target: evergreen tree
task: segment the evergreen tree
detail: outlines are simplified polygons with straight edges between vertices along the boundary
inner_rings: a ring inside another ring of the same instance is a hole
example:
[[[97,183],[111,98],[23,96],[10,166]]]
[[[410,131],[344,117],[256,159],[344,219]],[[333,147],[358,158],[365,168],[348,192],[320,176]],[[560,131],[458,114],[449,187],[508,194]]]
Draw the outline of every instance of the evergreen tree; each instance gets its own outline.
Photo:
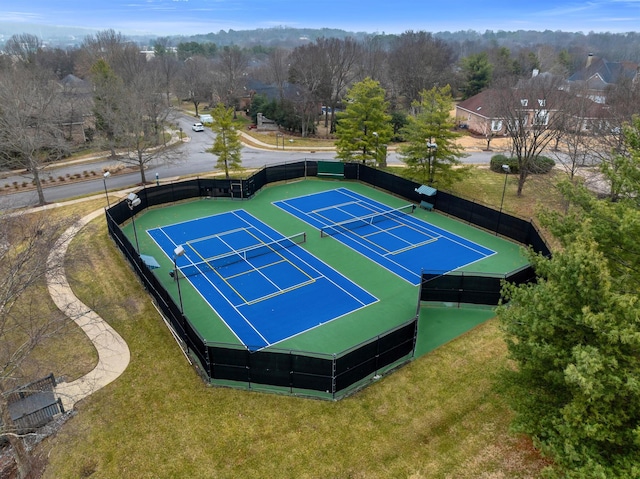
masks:
[[[464,90],[464,99],[469,98],[479,93],[487,88],[491,82],[492,78],[492,66],[489,60],[487,52],[470,55],[462,59],[461,63],[464,79],[463,92]]]
[[[640,477],[640,335],[640,247],[637,242],[640,232],[640,212],[637,199],[640,186],[637,170],[640,146],[637,142],[640,119],[624,129],[629,155],[618,159],[619,170],[603,169],[613,183],[625,185],[625,195],[620,195],[616,201],[598,199],[583,188],[566,182],[562,189],[571,202],[569,214],[549,213],[543,215],[544,223],[559,240],[562,250],[549,259],[533,256],[532,261],[538,275],[537,283],[519,287],[505,286],[505,294],[508,304],[499,308],[498,314],[507,339],[508,352],[518,368],[505,374],[512,388],[512,407],[516,413],[515,428],[532,436],[541,450],[553,458],[556,466],[551,477],[590,478],[621,478]]]
[[[453,107],[453,100],[451,94],[451,89],[448,85],[440,88],[435,87],[428,91],[424,89],[420,95],[422,100],[414,102],[412,106],[415,113],[408,117],[408,124],[402,131],[402,135],[407,144],[400,147],[399,152],[407,166],[411,177],[424,184],[443,186],[448,186],[464,177],[469,168],[460,167],[460,159],[464,156],[463,149],[455,141],[461,135],[453,131],[454,121],[450,114]]]
[[[236,170],[241,168],[241,150],[242,146],[236,130],[233,124],[234,108],[227,108],[222,104],[218,104],[211,112],[213,123],[211,128],[216,135],[213,145],[208,151],[219,157],[215,167],[225,172],[225,178],[230,178],[229,171]]]
[[[374,162],[378,164],[384,164],[383,151],[384,145],[389,142],[393,134],[391,117],[387,112],[389,106],[385,99],[385,92],[378,82],[367,78],[352,87],[347,94],[345,111],[338,115],[338,122],[336,130],[336,156],[344,161]]]

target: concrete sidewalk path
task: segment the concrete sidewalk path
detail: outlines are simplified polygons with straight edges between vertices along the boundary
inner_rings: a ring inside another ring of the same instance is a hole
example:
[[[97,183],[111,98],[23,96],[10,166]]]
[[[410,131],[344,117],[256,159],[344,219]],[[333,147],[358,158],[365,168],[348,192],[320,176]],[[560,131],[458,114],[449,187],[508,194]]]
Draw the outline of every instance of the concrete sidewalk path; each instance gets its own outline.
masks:
[[[57,385],[55,389],[56,394],[61,398],[65,411],[71,410],[77,402],[110,383],[120,376],[128,366],[130,359],[130,351],[124,339],[105,321],[75,296],[63,271],[58,271],[47,276],[47,284],[49,292],[56,306],[82,329],[95,346],[99,357],[97,366],[86,375],[72,382],[63,382]],[[53,247],[49,255],[48,262],[59,261],[64,256],[73,237],[88,223],[97,217],[104,214],[104,210],[98,210],[79,220],[64,233],[59,241]]]

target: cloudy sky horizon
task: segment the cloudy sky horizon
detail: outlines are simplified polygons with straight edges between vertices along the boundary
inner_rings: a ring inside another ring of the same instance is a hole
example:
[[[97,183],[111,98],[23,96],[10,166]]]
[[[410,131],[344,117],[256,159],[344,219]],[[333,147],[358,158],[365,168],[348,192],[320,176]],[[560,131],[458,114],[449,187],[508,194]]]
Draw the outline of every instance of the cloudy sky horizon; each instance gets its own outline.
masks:
[[[401,33],[408,30],[432,32],[470,30],[481,32],[488,30],[499,31],[532,30],[536,31],[599,32],[619,33],[637,31],[640,24],[640,0],[593,0],[585,2],[558,0],[550,0],[499,2],[461,2],[456,3],[407,0],[382,1],[330,0],[310,2],[283,0],[105,0],[98,2],[83,0],[31,0],[27,2],[11,2],[11,6],[0,7],[0,22],[16,24],[43,25],[97,29],[112,29],[130,34],[181,35],[203,34],[223,30],[247,30],[278,27],[307,28],[335,28],[353,32],[386,33]]]

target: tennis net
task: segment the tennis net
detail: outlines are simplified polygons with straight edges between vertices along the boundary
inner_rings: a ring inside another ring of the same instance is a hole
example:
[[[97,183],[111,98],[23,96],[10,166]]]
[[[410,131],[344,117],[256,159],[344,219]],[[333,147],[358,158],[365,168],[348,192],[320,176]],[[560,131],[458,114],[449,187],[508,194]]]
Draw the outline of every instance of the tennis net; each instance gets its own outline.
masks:
[[[236,263],[249,260],[251,258],[272,253],[306,242],[306,233],[302,232],[292,236],[266,243],[261,243],[237,250],[233,250],[198,262],[178,267],[178,271],[185,277],[192,276],[204,273]]]
[[[375,224],[387,220],[395,220],[405,215],[413,213],[416,207],[414,204],[409,204],[402,207],[381,212],[378,212],[351,219],[325,226],[320,229],[321,237],[330,236],[346,231],[351,231],[366,226]]]

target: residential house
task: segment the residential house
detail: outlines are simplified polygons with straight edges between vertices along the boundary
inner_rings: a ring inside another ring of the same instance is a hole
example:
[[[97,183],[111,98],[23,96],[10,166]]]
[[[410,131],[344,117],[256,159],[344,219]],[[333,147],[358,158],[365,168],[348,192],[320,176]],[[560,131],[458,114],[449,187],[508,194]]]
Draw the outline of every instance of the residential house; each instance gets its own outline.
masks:
[[[467,99],[462,101],[456,105],[456,125],[461,128],[468,129],[471,133],[487,136],[491,134],[495,135],[506,134],[503,122],[496,108],[497,103],[496,96],[499,92],[492,90],[485,90]]]
[[[585,67],[573,74],[568,80],[569,84],[574,90],[583,88],[586,89],[586,95],[596,103],[606,103],[606,95],[609,88],[617,84],[624,79],[637,83],[640,79],[640,66],[632,62],[611,62],[605,59],[596,57],[592,54],[589,54],[586,62]]]

